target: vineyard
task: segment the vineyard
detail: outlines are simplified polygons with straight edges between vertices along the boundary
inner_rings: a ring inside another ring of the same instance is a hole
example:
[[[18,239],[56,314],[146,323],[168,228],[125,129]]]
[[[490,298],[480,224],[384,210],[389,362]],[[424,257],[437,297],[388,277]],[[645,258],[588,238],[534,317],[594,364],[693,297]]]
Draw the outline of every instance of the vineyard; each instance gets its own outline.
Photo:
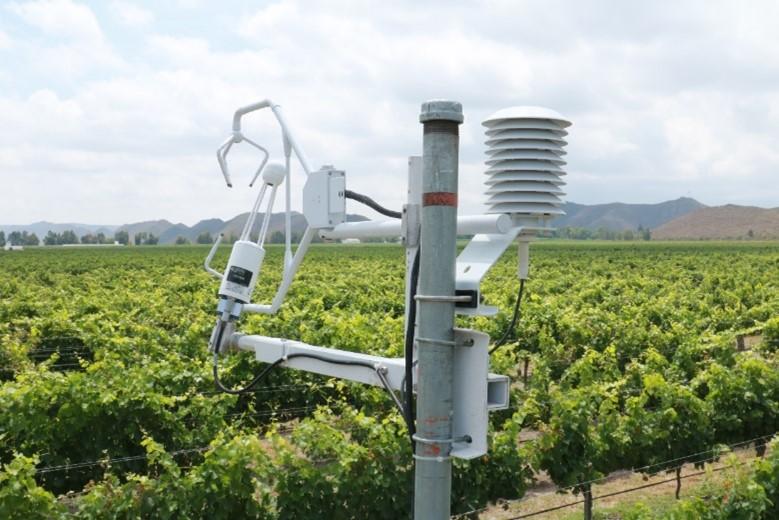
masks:
[[[138,247],[115,249],[38,249],[0,254],[0,518],[384,518],[407,518],[412,504],[413,459],[405,423],[383,390],[278,368],[251,394],[235,396],[215,392],[206,342],[213,326],[216,283],[201,269],[206,250],[198,247]],[[779,428],[779,251],[776,244],[752,242],[619,244],[542,242],[533,245],[533,265],[514,338],[492,355],[492,371],[512,376],[511,407],[491,416],[490,454],[475,461],[455,461],[452,508],[461,517],[474,517],[501,498],[520,516],[522,498],[542,475],[572,499],[592,500],[591,486],[617,469],[680,477],[682,467],[701,467],[719,458],[722,446],[753,446],[763,459],[741,472],[741,486],[706,491],[710,500],[682,499],[669,515],[673,518],[779,518],[779,450],[767,445]],[[246,316],[241,331],[401,358],[404,336],[404,252],[400,246],[320,246],[311,249],[281,311],[275,316]],[[483,285],[485,298],[502,309],[496,318],[460,318],[462,324],[500,338],[508,327],[518,286],[515,251],[493,269]],[[270,248],[254,300],[269,301],[281,275],[282,249]],[[223,378],[233,386],[249,380],[260,367],[246,354],[224,358]],[[655,518],[651,510],[638,507],[629,518]],[[219,251],[213,263],[221,269],[229,251]],[[741,334],[760,336],[759,342],[736,342]]]

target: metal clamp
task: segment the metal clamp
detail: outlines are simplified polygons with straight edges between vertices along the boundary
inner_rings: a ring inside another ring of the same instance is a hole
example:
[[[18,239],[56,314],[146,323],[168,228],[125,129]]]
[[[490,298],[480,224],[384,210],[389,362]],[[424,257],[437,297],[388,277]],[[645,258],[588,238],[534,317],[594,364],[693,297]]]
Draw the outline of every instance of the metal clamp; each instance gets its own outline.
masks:
[[[412,435],[412,440],[425,444],[451,444],[457,442],[464,442],[468,443],[473,442],[471,438],[468,434],[458,438],[436,439],[432,439],[421,437],[417,434]]]
[[[448,455],[444,457],[444,456],[439,455],[436,457],[426,457],[423,455],[417,455],[415,452],[413,456],[415,461],[416,460],[423,460],[431,462],[445,462],[450,459],[453,458]]]
[[[418,343],[429,343],[442,345],[449,346],[457,346],[456,342],[452,340],[447,340],[428,338],[420,337],[416,337],[415,340]]]
[[[433,457],[423,456],[415,454],[413,454],[413,458],[416,460],[436,462],[444,462],[449,460],[452,458],[449,456],[437,456]]]
[[[472,297],[468,295],[454,296],[432,295],[416,295],[414,300],[426,302],[449,303],[467,303],[472,301]]]
[[[464,339],[466,340],[458,344],[456,341],[421,337],[416,337],[415,341],[419,343],[429,343],[442,345],[449,346],[470,347],[474,345],[474,342],[472,338]]]
[[[470,436],[466,435],[460,438],[434,439],[430,439],[418,436],[416,433],[412,437],[413,440],[420,443],[432,445],[435,444],[448,444],[449,446],[446,455],[429,456],[419,455],[415,453],[413,455],[413,459],[424,461],[443,462],[451,459],[450,455],[452,450],[452,444],[456,442],[465,442],[469,443],[473,441]]]

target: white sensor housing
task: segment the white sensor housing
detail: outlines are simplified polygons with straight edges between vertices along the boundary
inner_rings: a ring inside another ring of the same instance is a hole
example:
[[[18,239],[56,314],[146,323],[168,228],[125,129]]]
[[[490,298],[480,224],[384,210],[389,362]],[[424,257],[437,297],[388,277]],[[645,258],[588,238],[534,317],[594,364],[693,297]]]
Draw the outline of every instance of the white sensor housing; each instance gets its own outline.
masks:
[[[240,240],[235,242],[219,290],[219,295],[225,297],[231,297],[241,303],[249,303],[264,259],[265,251],[261,246],[251,241]]]
[[[561,178],[566,174],[562,167],[567,163],[563,160],[566,129],[571,123],[558,113],[547,108],[519,106],[501,110],[491,115],[482,123],[486,128],[487,142],[487,177],[488,213],[505,213],[514,215],[547,218],[563,214],[561,197],[565,193],[560,189],[565,183]]]

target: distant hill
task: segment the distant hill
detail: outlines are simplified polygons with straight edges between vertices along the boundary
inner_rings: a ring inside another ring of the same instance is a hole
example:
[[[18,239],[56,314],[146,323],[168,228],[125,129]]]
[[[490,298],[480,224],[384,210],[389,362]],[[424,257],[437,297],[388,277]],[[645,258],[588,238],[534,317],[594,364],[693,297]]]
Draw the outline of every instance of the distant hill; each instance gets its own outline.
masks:
[[[706,206],[691,198],[683,197],[678,199],[654,204],[637,204],[615,203],[592,205],[584,205],[571,202],[566,203],[563,208],[567,215],[554,220],[554,226],[559,228],[566,227],[573,227],[586,228],[595,230],[601,228],[618,231],[629,230],[636,230],[640,226],[644,228],[653,229],[662,225],[676,218],[690,213]]]
[[[708,207],[691,198],[682,197],[678,199],[654,204],[635,204],[617,203],[586,205],[569,202],[564,205],[566,215],[554,220],[554,226],[558,228],[569,227],[584,228],[595,230],[602,228],[613,231],[635,230],[641,227],[652,230],[652,237],[658,239],[748,238],[750,229],[754,238],[779,238],[779,208],[769,209],[741,206]],[[102,232],[111,237],[117,229],[127,231],[131,239],[138,232],[152,233],[160,239],[159,244],[173,244],[179,235],[194,243],[200,233],[208,232],[213,236],[223,233],[227,236],[239,236],[248,216],[248,211],[226,221],[218,218],[202,220],[190,227],[182,223],[173,223],[165,219],[140,222],[117,226],[39,222],[29,225],[0,225],[0,229],[6,232],[19,231],[34,232],[42,239],[49,230],[60,232],[71,229],[79,236],[90,233]],[[293,233],[300,234],[305,230],[306,222],[302,214],[293,211],[291,219]],[[269,233],[284,229],[284,213],[273,213],[269,223]],[[353,221],[368,220],[363,215],[349,214],[346,220]],[[262,222],[262,216],[258,216],[253,234],[257,233]]]
[[[706,207],[672,220],[652,231],[652,239],[739,239],[744,238],[767,239],[779,239],[779,208],[768,209],[748,206],[727,205],[715,207]]]
[[[180,236],[194,242],[201,233],[208,232],[214,237],[220,233],[224,233],[225,237],[236,236],[240,235],[250,213],[246,212],[226,221],[217,218],[213,219],[203,220],[191,227],[181,223],[174,224],[166,220],[149,221],[124,225],[118,230],[126,230],[132,239],[135,233],[142,232],[152,233],[160,238],[159,244],[171,244]],[[306,220],[300,212],[292,212],[291,219],[292,233],[302,234],[306,226]],[[284,231],[284,213],[273,213],[270,218],[268,229],[269,234],[275,231]],[[255,235],[259,232],[264,216],[258,215],[252,234]],[[365,216],[354,214],[347,214],[347,221],[358,221],[367,220]]]
[[[231,235],[239,236],[242,231],[248,217],[250,213],[246,212],[241,214],[226,222],[221,231],[227,238]],[[306,226],[306,221],[302,214],[297,212],[292,212],[291,217],[291,228],[293,233],[302,234]],[[271,215],[268,227],[269,235],[275,231],[284,229],[284,213],[275,213]],[[253,234],[258,233],[263,220],[263,216],[258,216],[254,227]]]
[[[159,220],[147,221],[124,225],[119,227],[116,231],[127,231],[132,241],[134,235],[141,232],[152,233],[157,237],[161,237],[163,233],[173,226],[171,222],[164,220]]]

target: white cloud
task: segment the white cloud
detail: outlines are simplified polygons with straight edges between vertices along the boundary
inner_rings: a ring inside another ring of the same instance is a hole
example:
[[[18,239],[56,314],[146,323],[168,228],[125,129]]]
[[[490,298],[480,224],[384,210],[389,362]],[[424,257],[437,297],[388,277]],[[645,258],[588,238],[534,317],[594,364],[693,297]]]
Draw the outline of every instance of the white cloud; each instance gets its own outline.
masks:
[[[141,45],[120,42],[126,34],[105,34],[96,15],[87,6],[64,0],[38,0],[9,6],[28,33],[22,38],[14,27],[14,52],[25,62],[15,75],[35,79],[20,97],[0,92],[0,179],[6,187],[13,178],[13,193],[37,193],[38,204],[21,199],[0,206],[0,223],[25,222],[42,219],[120,222],[160,217],[189,222],[212,216],[230,217],[248,208],[252,194],[243,188],[257,159],[239,147],[233,158],[237,188],[223,188],[213,153],[228,133],[234,108],[267,96],[281,103],[314,167],[329,162],[346,169],[349,186],[395,208],[403,204],[407,156],[421,152],[420,102],[436,96],[461,100],[467,119],[461,130],[461,212],[481,211],[484,149],[480,120],[496,109],[515,104],[548,105],[571,118],[567,197],[578,202],[652,202],[690,194],[709,204],[732,202],[779,206],[779,184],[772,178],[779,165],[775,144],[779,131],[779,68],[779,40],[772,23],[778,8],[773,4],[681,3],[672,10],[638,2],[490,1],[479,4],[366,4],[340,1],[317,4],[285,0],[246,12],[226,4],[204,18],[198,29],[149,34]],[[245,122],[246,133],[280,154],[279,133],[268,113],[250,115]],[[152,6],[147,14],[120,14],[123,8],[136,6],[116,1],[109,12],[132,24],[163,26],[165,15]],[[196,18],[206,5],[189,5],[188,16]],[[303,178],[294,178],[297,205]]]
[[[154,20],[154,14],[150,11],[129,2],[115,0],[111,2],[111,7],[115,14],[121,22],[128,26],[135,27],[145,27],[151,24]]]
[[[106,40],[97,18],[89,7],[67,0],[37,0],[28,2],[7,4],[7,9],[27,25],[21,28],[25,33],[18,46],[20,53],[28,57],[26,64],[30,73],[42,77],[52,77],[60,81],[76,81],[91,72],[98,70],[104,73],[113,72],[122,67],[123,61],[114,51]],[[29,29],[38,29],[37,33]]]
[[[87,6],[75,3],[69,0],[39,0],[22,3],[10,3],[7,8],[22,18],[29,24],[53,36],[61,36],[73,40],[83,41],[95,43],[103,41],[103,35],[96,17],[92,11]]]
[[[10,49],[12,45],[12,41],[10,37],[4,31],[0,30],[0,50]]]

